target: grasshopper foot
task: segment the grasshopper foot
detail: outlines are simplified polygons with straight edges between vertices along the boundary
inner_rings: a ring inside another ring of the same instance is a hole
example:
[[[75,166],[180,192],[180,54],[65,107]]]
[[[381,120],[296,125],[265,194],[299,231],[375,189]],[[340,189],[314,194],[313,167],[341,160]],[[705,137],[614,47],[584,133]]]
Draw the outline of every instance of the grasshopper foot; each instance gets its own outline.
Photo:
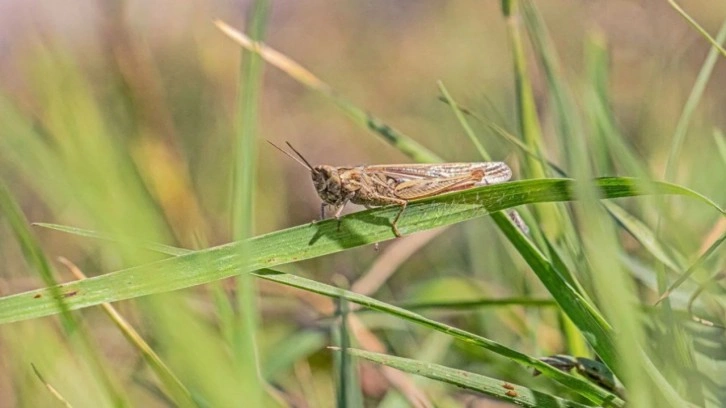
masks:
[[[403,236],[398,229],[396,224],[392,224],[392,229],[394,234],[397,238],[401,238]]]

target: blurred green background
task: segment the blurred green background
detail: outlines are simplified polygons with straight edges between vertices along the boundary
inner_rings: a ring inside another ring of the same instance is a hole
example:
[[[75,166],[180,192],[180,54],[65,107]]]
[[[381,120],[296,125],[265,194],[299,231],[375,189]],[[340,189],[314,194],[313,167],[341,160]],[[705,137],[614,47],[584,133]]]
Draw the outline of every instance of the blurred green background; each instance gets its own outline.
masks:
[[[241,49],[211,24],[216,17],[243,30],[249,17],[249,2],[161,1],[31,2],[0,0],[0,175],[30,222],[50,222],[196,250],[233,241],[232,205]],[[439,100],[439,79],[461,105],[517,134],[512,53],[499,1],[271,1],[264,43],[306,67],[351,102],[371,112],[449,161],[481,161],[448,105]],[[585,99],[587,42],[602,41],[608,53],[610,109],[630,152],[655,180],[663,180],[676,125],[710,45],[664,1],[537,1],[577,103]],[[396,270],[373,296],[393,303],[515,297],[548,299],[547,292],[487,218],[383,245],[378,253],[368,246],[300,263],[286,270],[345,287],[378,267]],[[409,162],[407,157],[352,122],[331,103],[273,67],[265,66],[257,117],[257,166],[251,229],[257,235],[309,222],[319,216],[319,202],[308,173],[263,141],[290,142],[314,164],[348,165]],[[78,313],[107,379],[77,350],[72,333],[64,332],[55,317],[0,326],[0,406],[51,406],[58,403],[31,371],[31,363],[75,406],[167,406],[172,404],[143,360],[106,316],[93,308]],[[235,339],[228,324],[236,313],[235,282],[229,281],[114,304],[202,402],[214,406],[240,406],[240,373],[233,359]],[[328,305],[308,294],[257,281],[257,341],[262,374],[271,384],[265,395],[271,407],[286,399],[297,406],[332,406],[336,403],[334,358],[325,347],[336,342]],[[670,181],[692,188],[719,203],[726,202],[724,149],[726,66],[722,55],[695,111]],[[384,315],[364,312],[361,317],[390,353],[436,362],[553,391],[558,387],[501,358]],[[566,324],[553,306],[427,312],[432,316],[536,356],[570,351]],[[157,255],[126,245],[32,229],[62,282],[75,279],[55,258],[65,256],[91,277],[158,259]],[[726,229],[719,215],[685,199],[668,199],[668,207],[631,205],[630,209],[659,232],[660,239],[693,259]],[[0,296],[45,286],[41,277],[31,269],[9,226],[0,220]],[[542,124],[544,148],[551,161],[566,163],[567,147],[557,142],[544,76],[528,49],[528,67]],[[405,406],[370,363],[362,364],[357,377],[367,405]],[[702,0],[682,2],[690,15],[714,36],[726,17],[726,2]],[[482,125],[476,131],[494,159],[506,161],[520,174],[512,147]],[[428,390],[439,406],[457,406],[471,399],[482,404],[494,403],[435,382]],[[629,234],[617,232],[623,251],[650,268],[655,262]],[[658,298],[652,278],[637,289],[647,304]],[[606,164],[597,175],[640,176]],[[120,402],[107,389],[119,389]]]

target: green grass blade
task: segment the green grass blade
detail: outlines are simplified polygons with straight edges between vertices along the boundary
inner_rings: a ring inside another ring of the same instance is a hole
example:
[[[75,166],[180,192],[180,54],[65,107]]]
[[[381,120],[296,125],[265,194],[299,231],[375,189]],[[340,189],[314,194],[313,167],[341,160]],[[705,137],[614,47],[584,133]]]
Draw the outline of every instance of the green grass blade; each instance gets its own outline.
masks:
[[[67,299],[68,306],[73,309],[189,287],[236,275],[240,271],[249,271],[321,256],[393,238],[390,221],[398,211],[398,207],[386,207],[352,214],[342,218],[341,228],[334,219],[300,226],[252,238],[248,243],[251,255],[247,260],[240,256],[239,249],[242,244],[237,242],[190,253],[185,255],[115,272],[81,281],[61,285],[61,293],[77,292],[75,296]],[[406,234],[468,220],[519,205],[541,202],[565,201],[573,199],[573,181],[566,179],[546,179],[521,181],[478,188],[410,203],[398,226]],[[57,313],[55,302],[48,290],[43,289],[0,298],[0,323],[27,319]],[[649,183],[645,190],[639,188],[641,181],[625,178],[605,178],[595,180],[603,198],[615,198],[654,193],[653,186],[662,194],[680,194],[696,198],[724,212],[703,196],[682,187],[665,183]]]
[[[263,62],[256,53],[243,52],[239,70],[238,98],[237,114],[235,119],[237,152],[234,159],[233,196],[232,214],[234,238],[244,242],[254,234],[254,196],[256,188],[257,149],[258,131],[258,108],[262,84]],[[259,365],[256,342],[259,319],[257,308],[257,296],[253,279],[248,275],[243,273],[237,276],[236,313],[231,315],[232,321],[222,321],[230,326],[233,337],[232,349],[240,385],[239,392],[251,406],[263,406],[264,399],[262,382],[258,375]],[[250,4],[249,29],[250,35],[259,42],[264,35],[270,5],[268,0],[256,0]],[[249,247],[243,244],[240,248],[241,254],[246,257],[249,253]]]
[[[533,44],[533,48],[545,74],[552,103],[555,110],[555,118],[561,145],[567,146],[566,151],[571,152],[573,148],[568,145],[582,139],[584,134],[580,116],[570,92],[564,80],[564,75],[554,46],[534,5],[529,0],[522,0],[523,16]],[[568,163],[574,168],[574,163]]]
[[[644,178],[654,178],[643,162],[643,159],[636,154],[636,150],[631,147],[631,140],[626,139],[618,127],[617,115],[613,110],[610,89],[611,78],[610,71],[612,64],[610,60],[610,51],[604,37],[601,32],[595,30],[588,36],[585,46],[586,65],[588,74],[583,103],[584,108],[588,115],[594,139],[592,148],[604,153],[596,156],[602,160],[594,166],[597,174],[612,174],[619,169],[629,175]]]
[[[454,114],[467,135],[476,148],[482,158],[486,161],[491,161],[492,159],[485,147],[481,143],[466,119],[462,111],[457,107],[459,106],[453,99],[443,83],[444,82],[438,81],[438,87],[450,108],[451,107]]]
[[[665,172],[665,180],[672,180],[676,169],[677,159],[680,155],[691,120],[698,104],[701,100],[718,58],[718,50],[719,44],[723,43],[726,38],[726,22],[724,22],[715,40],[714,45],[709,52],[701,68],[693,86],[680,116],[673,135]],[[671,5],[677,6],[671,0]]]
[[[336,390],[337,396],[337,407],[346,408],[363,408],[363,397],[359,385],[359,379],[357,374],[359,370],[358,363],[347,354],[342,353],[335,356],[335,368],[338,378]],[[347,349],[351,347],[351,342],[352,338],[348,324],[348,318],[350,311],[350,306],[347,300],[343,297],[338,297],[336,303],[336,308],[337,324],[335,324],[334,332],[335,344],[338,344],[340,348]],[[261,271],[264,275],[267,271]]]
[[[542,130],[537,110],[534,93],[527,69],[527,58],[525,53],[524,34],[522,29],[521,0],[512,0],[502,4],[502,10],[504,14],[508,36],[513,55],[513,66],[515,85],[515,95],[516,107],[519,124],[519,133],[524,143],[533,154],[527,156],[522,171],[526,178],[542,178],[550,175],[549,170],[539,157],[545,157]],[[538,205],[533,208],[543,232],[556,240],[560,239],[568,228],[566,219],[561,211],[556,207],[545,205]]]
[[[380,364],[395,368],[405,372],[420,375],[470,390],[480,392],[498,399],[510,402],[519,406],[537,408],[584,408],[588,406],[534,390],[518,385],[506,383],[501,380],[466,371],[451,368],[436,364],[357,349],[347,349],[342,352]]]
[[[459,104],[449,97],[444,97],[439,98],[444,102],[448,104],[462,114],[472,117],[478,122],[487,127],[496,135],[511,144],[524,154],[532,158],[537,160],[544,165],[547,166],[558,175],[562,176],[566,176],[566,172],[555,163],[547,159],[545,155],[537,153],[530,148],[515,136],[503,127],[484,117],[475,113]]]
[[[494,220],[514,245],[547,289],[558,302],[563,310],[576,324],[583,334],[598,352],[603,359],[615,358],[614,342],[612,329],[599,312],[567,281],[565,276],[548,261],[543,254],[532,245],[522,236],[516,234],[517,228],[507,216],[498,217],[493,216]]]
[[[552,307],[558,304],[552,299],[543,299],[523,297],[513,297],[509,298],[494,299],[490,298],[467,300],[442,300],[418,302],[411,301],[397,304],[397,306],[410,310],[426,310],[430,309],[447,310],[464,310],[466,311],[481,308],[507,306],[533,307],[537,308],[542,307]]]
[[[543,147],[541,128],[535,101],[534,94],[526,67],[527,61],[524,49],[523,32],[522,34],[519,0],[512,0],[503,10],[507,25],[507,32],[512,50],[515,79],[517,110],[521,135],[528,148],[537,154],[543,151]],[[528,177],[541,178],[547,175],[546,169],[540,161],[530,157],[527,161],[525,171]]]
[[[714,129],[714,139],[721,157],[722,161],[726,164],[726,135],[724,135],[723,131],[719,129]]]
[[[233,269],[239,268],[242,263],[236,250],[238,244],[234,243],[209,250],[192,253],[182,257],[111,274],[104,277],[110,281],[98,286],[114,288],[106,293],[116,300],[132,296],[118,292],[131,282],[143,282],[134,289],[136,295],[152,293],[190,286],[233,275]],[[503,229],[523,254],[534,270],[580,329],[584,332],[599,354],[610,357],[614,351],[612,336],[608,326],[596,312],[568,285],[563,283],[562,278],[534,248],[526,245],[526,239],[515,240],[521,233],[504,214],[498,213],[493,216],[501,223],[509,223],[509,227]],[[318,241],[324,241],[325,233],[319,235],[309,230],[327,227],[328,233],[343,233],[336,230],[334,220],[311,226],[304,226],[259,237],[251,242],[251,248],[261,248],[252,252],[262,257],[256,261],[270,266],[339,251],[345,241],[327,242],[321,247],[314,244],[311,249],[307,244],[318,236]],[[53,312],[52,308],[42,311],[38,310],[36,294],[27,293],[0,300],[0,322],[4,320],[2,311],[24,309],[23,303],[30,303],[34,309],[30,313],[42,315]],[[629,179],[603,179],[598,181],[606,197],[620,197],[632,194],[637,183]],[[525,181],[495,186],[456,194],[449,197],[470,195],[481,200],[480,194],[513,185],[530,184]],[[547,180],[559,186],[564,199],[571,192],[572,182],[568,180]],[[276,246],[275,234],[295,234],[296,232],[304,236]],[[389,211],[391,217],[396,209],[381,209],[368,212],[354,214],[345,218],[351,220],[364,215]],[[502,199],[513,195],[503,194],[491,204],[498,203],[500,207],[489,207],[497,210],[501,209]],[[681,191],[677,186],[661,184],[663,191]],[[387,225],[376,226],[384,236],[391,234]],[[93,294],[94,288],[80,290],[80,295]],[[291,252],[283,253],[276,248],[288,248],[292,244]],[[440,213],[441,209],[436,211],[426,211],[423,216]],[[447,197],[438,197],[428,201],[439,201]],[[435,217],[437,223],[444,222],[443,218]],[[414,202],[412,209],[423,204]],[[697,195],[685,189],[682,193]],[[448,211],[452,210],[452,203],[448,203]],[[262,266],[251,266],[251,271]],[[215,265],[216,269],[209,270],[210,265]],[[14,301],[22,304],[12,306]],[[514,195],[520,200],[525,197]],[[527,188],[530,193],[536,190]],[[84,298],[76,296],[73,300]],[[85,298],[85,302],[94,300]],[[69,285],[84,284],[80,282]],[[309,252],[314,249],[315,255]],[[366,243],[359,242],[352,245]],[[17,316],[9,319],[15,320]]]
[[[28,228],[28,224],[21,209],[4,182],[0,179],[0,213],[3,219],[8,222],[20,246],[27,263],[39,274],[44,284],[49,287],[56,300],[58,308],[62,317],[61,321],[65,330],[71,332],[77,329],[77,323],[73,317],[69,314],[63,298],[57,288],[57,281],[50,263],[43,252],[39,244]]]

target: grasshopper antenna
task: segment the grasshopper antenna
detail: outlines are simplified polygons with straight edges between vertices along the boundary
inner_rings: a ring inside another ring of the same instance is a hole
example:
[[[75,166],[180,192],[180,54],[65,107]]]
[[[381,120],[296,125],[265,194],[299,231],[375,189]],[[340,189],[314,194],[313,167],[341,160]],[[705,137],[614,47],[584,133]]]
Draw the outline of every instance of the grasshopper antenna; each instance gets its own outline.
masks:
[[[310,165],[308,161],[296,150],[292,146],[289,142],[285,142],[299,157],[299,159],[285,150],[268,140],[266,141],[280,151],[297,162],[311,171],[316,172],[312,165]]]
[[[304,156],[293,147],[289,141],[286,141],[286,144],[290,147],[292,151],[298,155],[307,166],[309,169],[314,170],[314,167],[306,160]]]

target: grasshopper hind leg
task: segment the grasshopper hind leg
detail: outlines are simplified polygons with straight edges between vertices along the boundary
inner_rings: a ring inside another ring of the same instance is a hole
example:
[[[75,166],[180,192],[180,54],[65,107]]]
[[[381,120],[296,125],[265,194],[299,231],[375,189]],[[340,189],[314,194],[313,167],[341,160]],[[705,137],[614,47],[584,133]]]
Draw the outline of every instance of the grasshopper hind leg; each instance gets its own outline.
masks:
[[[402,235],[398,229],[397,224],[400,218],[407,206],[407,202],[403,201],[400,205],[401,205],[401,207],[399,211],[393,221],[391,225],[395,236],[400,238]]]

